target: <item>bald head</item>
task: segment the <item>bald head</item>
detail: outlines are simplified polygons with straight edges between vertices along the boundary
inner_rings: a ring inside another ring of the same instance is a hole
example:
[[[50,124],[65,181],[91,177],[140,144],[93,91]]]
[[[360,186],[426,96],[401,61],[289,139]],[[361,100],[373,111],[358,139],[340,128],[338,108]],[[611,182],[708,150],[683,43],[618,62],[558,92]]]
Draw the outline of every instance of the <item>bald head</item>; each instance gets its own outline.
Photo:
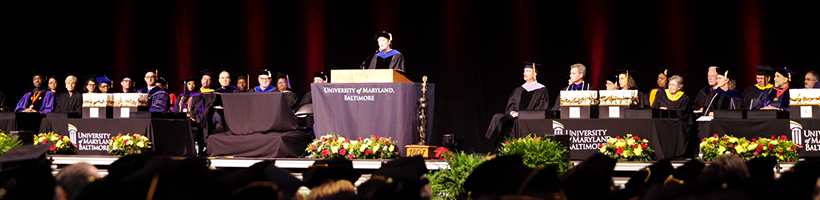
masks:
[[[230,86],[231,79],[230,77],[230,73],[226,71],[222,71],[219,75],[219,82],[221,86],[221,87],[226,88],[229,86]]]

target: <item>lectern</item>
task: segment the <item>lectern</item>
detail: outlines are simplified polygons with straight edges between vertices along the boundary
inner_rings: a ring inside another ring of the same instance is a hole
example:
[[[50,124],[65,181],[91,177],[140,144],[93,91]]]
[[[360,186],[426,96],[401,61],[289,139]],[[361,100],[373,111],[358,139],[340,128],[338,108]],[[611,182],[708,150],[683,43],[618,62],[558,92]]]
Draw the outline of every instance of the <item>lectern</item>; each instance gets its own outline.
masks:
[[[411,83],[411,81],[403,75],[401,71],[392,69],[345,69],[341,70],[331,70],[331,83],[387,83],[404,82]]]

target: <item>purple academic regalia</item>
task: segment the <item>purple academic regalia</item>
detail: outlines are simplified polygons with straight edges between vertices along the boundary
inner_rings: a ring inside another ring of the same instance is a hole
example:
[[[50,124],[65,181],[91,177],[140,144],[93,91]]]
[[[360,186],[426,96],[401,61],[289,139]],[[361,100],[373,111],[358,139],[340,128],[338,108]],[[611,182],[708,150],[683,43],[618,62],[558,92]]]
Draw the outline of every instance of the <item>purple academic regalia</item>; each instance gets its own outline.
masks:
[[[56,102],[55,95],[52,91],[45,91],[45,94],[40,98],[41,103],[38,111],[42,114],[48,113],[52,111]],[[31,102],[31,96],[33,92],[28,92],[22,97],[15,108],[15,112],[21,112],[30,106]]]

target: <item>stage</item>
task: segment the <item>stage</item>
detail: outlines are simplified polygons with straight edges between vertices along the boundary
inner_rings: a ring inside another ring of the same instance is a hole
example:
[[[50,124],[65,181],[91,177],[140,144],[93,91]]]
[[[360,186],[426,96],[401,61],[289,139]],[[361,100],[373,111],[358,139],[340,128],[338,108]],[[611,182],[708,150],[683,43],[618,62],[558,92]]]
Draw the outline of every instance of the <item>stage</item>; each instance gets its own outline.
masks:
[[[302,177],[301,171],[308,168],[317,159],[299,158],[264,158],[220,157],[207,157],[211,168],[244,168],[265,160],[276,160],[275,165],[280,168],[286,169],[292,172],[295,177],[301,179]],[[108,175],[107,166],[119,159],[119,156],[98,156],[94,155],[90,156],[64,155],[53,155],[48,157],[52,162],[53,175],[57,175],[62,167],[81,162],[86,162],[99,168],[99,175],[103,176]],[[639,170],[654,163],[655,162],[633,162],[623,161],[617,163],[614,169],[613,178],[615,185],[621,187],[629,180],[630,175]],[[390,160],[366,159],[353,159],[353,168],[364,173],[354,185],[359,185],[371,177],[369,173],[381,167],[381,163]],[[427,167],[430,171],[445,169],[449,169],[449,165],[444,160],[436,159],[429,159],[425,161]],[[796,162],[783,162],[776,165],[774,169],[777,177],[782,172],[786,171],[793,167]],[[676,168],[682,166],[687,160],[681,160],[677,161],[672,161],[672,165]],[[582,161],[571,161],[573,166],[578,164]]]

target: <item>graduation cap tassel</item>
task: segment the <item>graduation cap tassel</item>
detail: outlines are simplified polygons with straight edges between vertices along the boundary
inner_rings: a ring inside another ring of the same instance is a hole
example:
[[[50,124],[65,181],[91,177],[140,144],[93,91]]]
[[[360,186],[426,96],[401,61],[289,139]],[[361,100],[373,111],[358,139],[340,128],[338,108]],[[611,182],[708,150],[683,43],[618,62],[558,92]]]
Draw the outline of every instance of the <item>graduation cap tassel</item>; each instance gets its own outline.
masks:
[[[537,72],[536,68],[535,63],[532,63],[533,68],[533,72],[536,73],[537,73]],[[537,81],[537,76],[533,75],[533,79]]]
[[[788,81],[791,82],[791,74],[788,70],[787,67],[784,67],[784,70],[785,68],[788,76]]]

